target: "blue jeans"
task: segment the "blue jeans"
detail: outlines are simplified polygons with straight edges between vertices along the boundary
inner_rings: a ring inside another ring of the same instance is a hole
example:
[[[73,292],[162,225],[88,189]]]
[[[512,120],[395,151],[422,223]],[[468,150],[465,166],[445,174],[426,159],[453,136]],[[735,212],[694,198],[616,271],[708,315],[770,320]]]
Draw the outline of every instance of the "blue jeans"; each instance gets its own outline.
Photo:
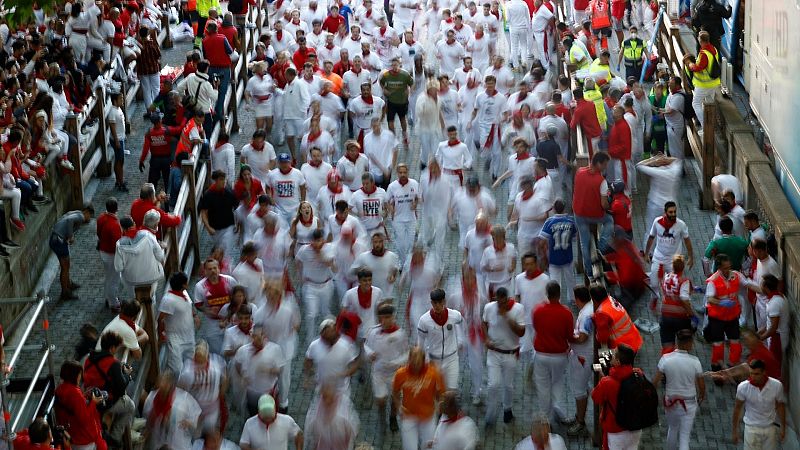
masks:
[[[591,239],[590,224],[601,224],[598,246],[599,251],[603,251],[608,250],[613,230],[613,220],[610,215],[604,214],[603,218],[592,218],[575,215],[575,219],[578,232],[584,268],[584,273],[591,278],[590,274],[592,270]]]
[[[231,71],[230,67],[221,68],[219,67],[211,67],[207,70],[209,75],[217,75],[220,79],[220,83],[218,91],[218,98],[214,110],[215,122],[225,117],[226,113],[224,109],[224,103],[226,95],[231,83]],[[209,137],[213,129],[209,130],[205,130]]]

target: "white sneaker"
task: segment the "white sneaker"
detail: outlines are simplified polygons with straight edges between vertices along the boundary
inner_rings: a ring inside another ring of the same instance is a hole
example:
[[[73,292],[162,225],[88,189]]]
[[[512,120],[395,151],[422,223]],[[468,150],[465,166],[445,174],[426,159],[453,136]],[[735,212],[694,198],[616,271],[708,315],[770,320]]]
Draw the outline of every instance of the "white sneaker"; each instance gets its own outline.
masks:
[[[66,159],[62,159],[60,163],[61,166],[66,169],[70,171],[72,171],[74,170],[74,166],[73,165],[70,161]]]

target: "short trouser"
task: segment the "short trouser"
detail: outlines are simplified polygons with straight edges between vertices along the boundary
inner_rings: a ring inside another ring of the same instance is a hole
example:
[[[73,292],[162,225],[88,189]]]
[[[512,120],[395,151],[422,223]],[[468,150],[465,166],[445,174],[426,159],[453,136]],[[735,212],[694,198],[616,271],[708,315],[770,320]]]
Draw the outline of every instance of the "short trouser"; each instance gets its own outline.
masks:
[[[596,36],[600,36],[611,37],[612,33],[612,28],[610,27],[606,27],[598,29],[593,30],[593,31]]]
[[[685,329],[691,329],[691,319],[687,318],[666,317],[662,316],[659,326],[660,328],[659,332],[662,346],[666,344],[674,344],[676,337],[678,331]]]
[[[573,352],[569,356],[569,365],[570,387],[574,397],[580,399],[587,398],[593,384],[592,358],[578,355]]]
[[[115,146],[112,139],[111,144],[111,145],[114,151],[115,162],[116,161],[123,162],[124,160],[125,140],[123,139],[118,139],[119,143],[119,146]]]
[[[390,102],[387,102],[386,110],[387,112],[387,119],[390,124],[395,120],[395,116],[399,116],[401,120],[405,118],[408,113],[409,107],[409,103],[399,104],[394,103]]]
[[[371,379],[373,392],[373,396],[378,399],[382,399],[388,397],[391,391],[394,373],[387,374],[380,372],[382,371],[372,369],[371,374]]]
[[[726,338],[729,340],[738,340],[740,336],[740,329],[738,319],[738,317],[731,320],[721,320],[713,317],[709,317],[708,322],[704,330],[704,337],[706,341],[714,343],[715,342],[723,342]]]
[[[623,21],[614,17],[611,17],[612,25],[612,29],[615,31],[622,31],[624,30],[623,25]]]
[[[294,137],[303,135],[303,127],[304,119],[284,119],[285,129],[286,135]]]
[[[53,252],[59,259],[68,258],[70,255],[69,246],[66,240],[55,234],[51,234],[49,241],[49,246]]]

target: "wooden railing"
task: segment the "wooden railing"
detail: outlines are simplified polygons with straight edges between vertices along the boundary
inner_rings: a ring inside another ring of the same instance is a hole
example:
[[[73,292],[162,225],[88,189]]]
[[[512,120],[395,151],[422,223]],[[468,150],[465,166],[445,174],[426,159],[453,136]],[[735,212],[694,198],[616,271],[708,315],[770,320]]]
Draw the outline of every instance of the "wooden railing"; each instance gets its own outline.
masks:
[[[570,133],[570,144],[571,152],[570,152],[571,159],[577,167],[583,167],[588,165],[589,161],[589,155],[587,149],[588,148],[580,125],[578,125],[574,133]],[[579,86],[578,81],[575,77],[576,66],[569,63],[569,55],[561,51],[558,51],[558,66],[559,74],[567,77],[571,82],[571,90]],[[560,2],[557,6],[557,17],[559,22],[567,23],[571,22],[567,15],[566,10]],[[554,37],[560,47],[561,39],[557,30]]]

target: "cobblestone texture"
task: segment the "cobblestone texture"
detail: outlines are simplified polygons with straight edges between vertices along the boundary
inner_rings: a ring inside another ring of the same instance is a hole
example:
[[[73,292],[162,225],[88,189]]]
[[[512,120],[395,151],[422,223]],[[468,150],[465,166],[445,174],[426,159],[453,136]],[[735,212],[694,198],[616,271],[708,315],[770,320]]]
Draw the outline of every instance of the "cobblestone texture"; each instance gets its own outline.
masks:
[[[79,291],[80,300],[51,306],[50,313],[52,339],[56,345],[55,360],[57,368],[64,359],[71,357],[81,323],[90,322],[101,328],[114,316],[104,306],[102,296],[103,282],[101,262],[95,248],[96,241],[94,222],[77,232],[75,245],[71,246],[73,279],[82,285]],[[699,410],[692,437],[693,448],[716,449],[735,449],[730,442],[730,420],[734,391],[732,387],[721,388],[709,385],[708,398]],[[106,199],[114,195],[119,201],[121,213],[128,213],[131,202],[138,196],[138,188],[145,180],[145,175],[138,172],[137,165],[144,133],[148,126],[142,119],[143,107],[139,102],[130,109],[131,130],[125,146],[133,152],[125,160],[126,180],[131,190],[128,194],[115,192],[113,177],[100,180],[93,202],[97,212],[103,211]],[[482,448],[488,450],[509,450],[529,433],[529,422],[535,403],[535,393],[526,387],[519,369],[514,381],[517,393],[513,407],[517,420],[509,425],[500,424],[490,433],[480,432]],[[695,283],[701,283],[703,279],[699,262],[700,252],[712,235],[715,218],[711,213],[698,210],[697,181],[689,175],[683,184],[679,201],[679,216],[687,222],[696,250],[697,264],[689,273]],[[362,421],[358,440],[376,444],[378,429],[369,384],[353,382],[353,400]],[[289,412],[302,428],[305,420],[305,413],[312,399],[312,390],[302,387],[304,348],[299,348],[293,366],[294,379]],[[651,378],[654,373],[659,356],[658,336],[645,336],[645,344],[637,362]],[[451,231],[447,237],[444,280],[457,275],[462,253],[457,247],[458,234]],[[639,244],[645,228],[644,215],[647,188],[644,177],[640,177],[640,193],[634,196],[634,233]],[[662,449],[667,428],[663,422],[643,433],[640,449]],[[240,150],[254,130],[254,120],[243,108],[240,113],[240,133],[233,135],[230,141]],[[409,163],[412,178],[418,179],[418,143],[412,131],[410,150],[401,149],[399,161]],[[163,53],[163,63],[173,65],[182,63],[189,44],[179,44]],[[588,437],[568,438],[565,429],[557,425],[554,431],[564,436],[570,449],[590,449],[592,445]],[[237,442],[245,418],[233,411],[225,436]],[[495,194],[500,208],[495,223],[505,223],[507,194],[504,187]],[[469,399],[469,373],[462,357],[461,398]],[[388,433],[381,448],[401,449],[400,433]],[[709,348],[699,342],[695,349],[706,370],[709,365]],[[465,412],[481,424],[484,408],[465,404]],[[644,301],[639,301],[630,313],[635,318],[649,315]],[[565,398],[561,399],[570,414],[574,414],[574,404],[567,386]],[[203,231],[201,257],[210,252],[210,239]],[[49,298],[58,298],[61,289],[55,282],[49,290]],[[25,375],[32,368],[27,358],[20,366],[18,374]],[[481,169],[479,175],[483,185],[488,186],[492,181]],[[405,288],[401,294],[398,311],[404,311]],[[305,330],[301,329],[299,336],[305,336]],[[229,255],[234,262],[238,255]]]

